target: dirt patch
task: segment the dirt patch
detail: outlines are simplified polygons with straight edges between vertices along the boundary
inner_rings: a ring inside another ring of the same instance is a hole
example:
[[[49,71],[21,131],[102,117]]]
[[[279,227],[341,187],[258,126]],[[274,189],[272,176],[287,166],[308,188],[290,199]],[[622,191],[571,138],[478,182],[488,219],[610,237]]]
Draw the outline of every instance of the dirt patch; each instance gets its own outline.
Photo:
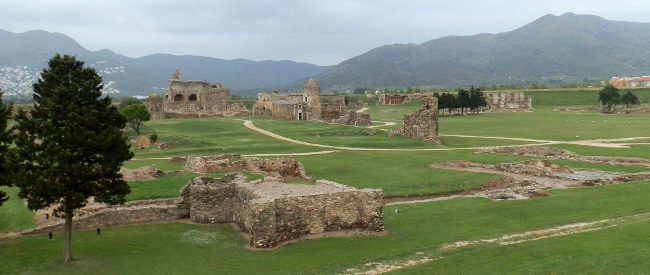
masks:
[[[485,173],[501,175],[502,179],[488,183],[479,189],[466,191],[464,195],[480,196],[495,199],[521,199],[548,195],[547,189],[555,188],[559,189],[564,188],[603,184],[609,184],[650,178],[650,173],[622,174],[609,173],[593,170],[576,170],[566,167],[552,164],[547,160],[528,160],[530,161],[492,165],[462,161],[451,161],[429,165],[433,168]]]
[[[498,153],[518,155],[537,157],[544,157],[549,159],[572,160],[593,163],[627,166],[637,166],[650,168],[650,160],[642,158],[630,157],[589,156],[584,156],[565,150],[551,147],[537,146],[510,146],[508,147],[498,147],[485,149],[480,152],[485,153]],[[646,137],[637,137],[635,138],[628,138],[607,140],[607,142],[616,142],[643,139]],[[596,140],[592,142],[602,144],[605,142],[604,140]],[[620,143],[611,143],[614,144],[622,144]]]
[[[509,245],[561,236],[574,234],[598,230],[605,228],[633,222],[645,221],[650,219],[650,213],[643,213],[645,214],[640,214],[621,217],[613,219],[606,219],[588,222],[573,223],[544,229],[534,230],[519,233],[503,235],[503,236],[491,239],[484,239],[469,241],[459,241],[441,245],[440,250],[448,250],[485,244]]]

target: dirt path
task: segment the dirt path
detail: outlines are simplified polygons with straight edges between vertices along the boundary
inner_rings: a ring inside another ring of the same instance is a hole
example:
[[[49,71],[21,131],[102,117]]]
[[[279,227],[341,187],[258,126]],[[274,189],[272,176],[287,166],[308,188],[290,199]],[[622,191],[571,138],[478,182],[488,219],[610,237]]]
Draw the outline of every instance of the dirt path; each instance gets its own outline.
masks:
[[[398,124],[396,122],[382,121],[373,121],[371,122],[384,123],[380,125],[377,125],[369,126],[366,128],[375,128],[391,126]]]
[[[467,240],[439,245],[439,251],[451,251],[452,255],[455,249],[484,245],[495,245],[504,246],[539,240],[594,231],[626,224],[631,224],[650,220],[650,213],[643,213],[616,218],[568,224],[549,228],[532,230],[523,232],[503,235],[492,239]],[[442,256],[435,257],[431,255],[436,251],[431,252],[417,252],[403,258],[384,262],[369,262],[359,267],[347,269],[345,274],[380,274],[398,270],[409,267],[425,264],[434,261],[446,258]]]
[[[361,151],[402,151],[406,152],[431,151],[444,151],[467,150],[474,150],[494,148],[496,146],[476,147],[469,147],[447,148],[419,148],[421,149],[407,148],[403,149],[399,148],[364,148],[354,147],[336,146],[319,144],[306,142],[285,137],[269,131],[260,128],[254,125],[251,120],[242,120],[245,127],[260,133],[276,139],[285,141],[290,142],[296,144],[315,147],[326,148],[338,150]],[[545,145],[543,144],[536,143],[532,144],[525,144],[529,146],[534,145]],[[521,144],[520,146],[525,146]]]
[[[534,142],[531,144],[504,145],[498,146],[471,147],[451,148],[433,148],[411,149],[389,148],[365,148],[325,145],[306,142],[297,140],[282,136],[255,126],[251,120],[242,120],[245,127],[276,139],[285,141],[301,145],[325,148],[341,150],[362,151],[441,151],[464,150],[469,150],[486,149],[498,147],[519,146],[532,146],[562,144],[571,144],[587,146],[611,148],[629,148],[629,145],[637,143],[610,143],[612,142],[621,141],[644,140],[650,139],[650,137],[637,137],[610,139],[580,140],[582,141],[559,141],[523,138],[502,137],[488,136],[460,135],[441,135],[439,136],[460,137],[471,138],[494,139],[519,141]],[[380,127],[385,125],[375,126]]]
[[[358,113],[362,113],[368,110],[370,108],[366,107],[364,107],[356,111]]]

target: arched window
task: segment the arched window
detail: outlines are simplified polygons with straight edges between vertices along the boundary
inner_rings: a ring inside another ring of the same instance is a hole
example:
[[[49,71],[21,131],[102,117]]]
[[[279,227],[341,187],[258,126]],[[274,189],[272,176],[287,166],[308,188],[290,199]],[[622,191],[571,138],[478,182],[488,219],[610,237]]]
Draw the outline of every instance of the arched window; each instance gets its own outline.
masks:
[[[197,96],[196,94],[192,94],[188,97],[188,101],[197,101]]]
[[[174,97],[174,102],[183,101],[184,99],[182,94],[176,94]]]
[[[170,97],[167,95],[165,95],[165,99],[168,99]]]

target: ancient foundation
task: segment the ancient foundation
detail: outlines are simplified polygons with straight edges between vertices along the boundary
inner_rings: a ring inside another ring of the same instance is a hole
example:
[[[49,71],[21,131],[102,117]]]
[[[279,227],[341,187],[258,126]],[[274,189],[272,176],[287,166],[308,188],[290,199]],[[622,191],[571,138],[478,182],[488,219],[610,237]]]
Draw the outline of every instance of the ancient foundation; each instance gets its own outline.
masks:
[[[190,220],[199,223],[236,223],[241,230],[249,235],[249,246],[257,248],[271,248],[282,242],[299,238],[307,235],[349,229],[360,229],[374,231],[383,231],[383,191],[374,189],[364,189],[360,190],[324,180],[319,181],[314,185],[289,184],[273,181],[263,181],[247,182],[240,176],[230,176],[219,179],[200,177],[191,181],[181,190],[182,202],[189,211]]]

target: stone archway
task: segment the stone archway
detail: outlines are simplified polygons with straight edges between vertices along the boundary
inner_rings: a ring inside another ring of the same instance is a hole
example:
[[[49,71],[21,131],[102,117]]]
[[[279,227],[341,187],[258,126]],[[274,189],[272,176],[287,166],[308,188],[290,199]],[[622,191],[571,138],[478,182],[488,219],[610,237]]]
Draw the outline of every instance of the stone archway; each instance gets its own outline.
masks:
[[[184,101],[184,98],[182,94],[176,94],[174,97],[174,102]]]
[[[197,101],[197,95],[195,94],[191,94],[190,96],[189,94],[188,101]]]

